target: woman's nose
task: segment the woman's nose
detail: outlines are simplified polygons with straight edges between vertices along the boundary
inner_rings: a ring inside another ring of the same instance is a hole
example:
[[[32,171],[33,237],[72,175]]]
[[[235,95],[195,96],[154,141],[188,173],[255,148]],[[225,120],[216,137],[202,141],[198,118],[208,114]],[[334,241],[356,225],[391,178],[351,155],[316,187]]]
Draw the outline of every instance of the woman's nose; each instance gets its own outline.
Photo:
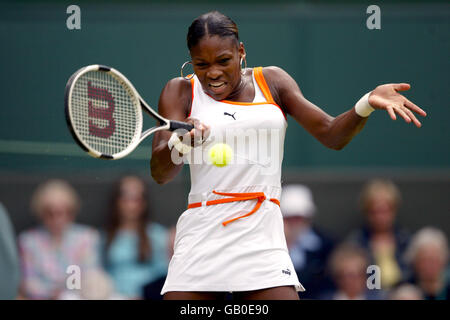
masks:
[[[222,75],[222,71],[217,68],[212,67],[212,68],[209,69],[207,73],[207,77],[212,80],[214,80],[218,79]]]

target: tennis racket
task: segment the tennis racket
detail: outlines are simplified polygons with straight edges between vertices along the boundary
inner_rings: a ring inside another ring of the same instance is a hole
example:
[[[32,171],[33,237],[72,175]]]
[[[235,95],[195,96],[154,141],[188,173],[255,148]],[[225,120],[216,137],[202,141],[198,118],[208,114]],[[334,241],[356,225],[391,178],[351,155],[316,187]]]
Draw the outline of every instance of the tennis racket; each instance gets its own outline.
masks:
[[[111,67],[100,65],[91,65],[82,68],[76,72],[69,78],[65,90],[65,110],[67,123],[73,137],[80,147],[93,157],[105,159],[119,159],[128,155],[147,137],[155,132],[163,130],[173,131],[179,129],[192,130],[194,125],[182,122],[166,119],[153,110],[141,97],[128,79],[118,71]],[[157,125],[142,132],[143,122],[142,109],[157,121]]]

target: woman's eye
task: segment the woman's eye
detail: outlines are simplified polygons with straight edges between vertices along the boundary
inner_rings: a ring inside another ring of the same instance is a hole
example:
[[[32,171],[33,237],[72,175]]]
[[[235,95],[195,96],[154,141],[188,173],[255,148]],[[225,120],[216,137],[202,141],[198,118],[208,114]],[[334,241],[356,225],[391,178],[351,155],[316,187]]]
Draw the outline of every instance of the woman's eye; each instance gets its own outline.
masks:
[[[199,67],[204,67],[208,64],[204,63],[197,63],[196,66]]]
[[[223,58],[225,59],[221,59],[220,62],[221,63],[226,63],[231,59],[229,58]]]

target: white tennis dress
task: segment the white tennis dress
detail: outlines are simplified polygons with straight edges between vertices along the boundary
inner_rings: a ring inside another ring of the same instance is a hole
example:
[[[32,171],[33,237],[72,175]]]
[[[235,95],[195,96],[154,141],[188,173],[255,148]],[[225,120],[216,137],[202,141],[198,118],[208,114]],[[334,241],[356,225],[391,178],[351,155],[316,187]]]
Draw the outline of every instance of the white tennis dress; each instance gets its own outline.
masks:
[[[183,212],[177,223],[173,257],[170,262],[167,277],[161,294],[171,291],[219,291],[223,292],[248,291],[280,286],[295,286],[297,291],[305,291],[299,281],[288,253],[279,203],[281,192],[281,168],[283,153],[285,132],[287,125],[286,117],[279,106],[274,102],[263,76],[261,67],[253,68],[253,84],[255,88],[255,97],[253,103],[241,103],[229,101],[217,101],[203,91],[201,84],[196,76],[191,80],[193,91],[191,116],[212,127],[211,136],[202,148],[196,148],[191,152],[189,161],[191,178],[191,188],[189,196],[189,209]],[[217,167],[206,162],[209,148],[218,142],[226,142],[234,149],[234,158],[228,166]]]

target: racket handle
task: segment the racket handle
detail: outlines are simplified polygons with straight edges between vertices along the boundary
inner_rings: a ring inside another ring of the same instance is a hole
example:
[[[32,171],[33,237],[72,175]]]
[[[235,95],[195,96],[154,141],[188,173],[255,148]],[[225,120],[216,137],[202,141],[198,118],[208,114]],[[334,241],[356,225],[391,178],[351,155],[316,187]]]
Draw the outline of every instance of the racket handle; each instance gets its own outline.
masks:
[[[182,122],[180,121],[170,120],[170,126],[169,130],[172,131],[174,131],[178,129],[184,129],[188,131],[191,131],[194,127],[195,126],[189,123]]]

